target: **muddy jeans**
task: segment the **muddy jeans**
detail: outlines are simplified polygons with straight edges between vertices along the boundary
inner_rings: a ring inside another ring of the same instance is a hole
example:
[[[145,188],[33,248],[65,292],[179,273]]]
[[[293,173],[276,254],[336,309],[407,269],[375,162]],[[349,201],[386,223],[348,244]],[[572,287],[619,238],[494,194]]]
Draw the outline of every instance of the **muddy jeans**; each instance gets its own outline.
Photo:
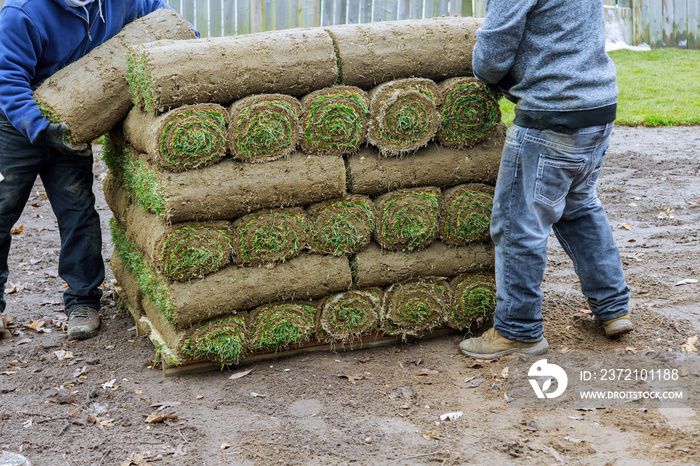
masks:
[[[46,147],[33,145],[7,121],[5,117],[0,114],[0,172],[5,178],[0,184],[0,312],[5,310],[4,290],[8,277],[8,255],[12,239],[11,230],[23,211],[37,176],[41,177],[45,190],[58,221],[61,243],[58,273],[68,285],[64,293],[65,309],[67,313],[76,307],[86,305],[98,309],[102,292],[100,288],[105,274],[101,251],[102,240],[99,216],[94,207],[95,199],[92,189],[92,158],[66,155]]]
[[[605,211],[596,194],[597,183],[612,128],[611,124],[580,129],[572,134],[544,131],[511,125],[508,131],[498,176],[491,222],[491,235],[495,244],[496,260],[497,303],[494,320],[495,329],[508,339],[527,342],[539,341],[543,337],[542,296],[541,286],[546,265],[547,238],[552,230],[571,259],[592,312],[603,322],[629,313],[629,288],[625,281],[620,258]]]

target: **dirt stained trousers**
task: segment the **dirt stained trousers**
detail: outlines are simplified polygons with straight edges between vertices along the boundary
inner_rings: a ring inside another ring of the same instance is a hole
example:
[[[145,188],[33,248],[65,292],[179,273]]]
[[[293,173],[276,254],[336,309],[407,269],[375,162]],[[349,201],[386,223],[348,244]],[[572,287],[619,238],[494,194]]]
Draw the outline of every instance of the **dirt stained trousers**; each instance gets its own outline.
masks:
[[[92,191],[93,178],[92,169],[93,158],[62,154],[56,150],[44,146],[34,145],[11,125],[4,116],[0,114],[0,172],[5,178],[0,184],[0,312],[5,311],[6,303],[4,292],[9,273],[8,262],[13,226],[20,217],[29,197],[36,177],[40,176],[58,223],[61,242],[58,273],[67,285],[64,295],[65,310],[68,315],[77,306],[89,306],[99,310],[102,291],[100,287],[104,279],[105,273],[101,252],[102,240],[99,216],[95,209],[95,197]]]
[[[570,134],[511,125],[508,130],[495,190],[491,224],[491,235],[495,245],[495,260],[497,295],[494,326],[500,334],[511,340],[527,342],[539,341],[543,335],[542,296],[541,286],[546,265],[547,241],[552,229],[563,248],[572,260],[591,311],[601,322],[629,314],[629,288],[626,283],[619,254],[606,213],[595,192],[613,124],[609,124],[579,129]]]

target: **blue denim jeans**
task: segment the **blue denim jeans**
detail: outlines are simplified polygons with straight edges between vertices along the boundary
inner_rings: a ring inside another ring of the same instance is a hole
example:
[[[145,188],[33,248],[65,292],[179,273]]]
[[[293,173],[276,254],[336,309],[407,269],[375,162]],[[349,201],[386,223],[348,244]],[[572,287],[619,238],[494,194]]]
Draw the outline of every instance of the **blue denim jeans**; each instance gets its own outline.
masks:
[[[499,333],[509,339],[526,342],[539,341],[543,335],[542,298],[541,285],[545,271],[547,239],[552,229],[564,249],[571,258],[591,311],[602,322],[629,313],[629,288],[625,281],[620,258],[605,211],[596,194],[596,187],[613,124],[605,125],[580,129],[572,134],[526,128],[513,125],[508,130],[497,181],[491,223],[491,235],[495,244],[497,296],[494,326]]]
[[[9,275],[8,260],[12,227],[19,218],[26,204],[37,176],[40,176],[58,223],[61,241],[58,272],[61,277],[68,285],[64,293],[65,313],[69,313],[76,307],[85,305],[98,309],[102,292],[100,288],[105,274],[101,252],[102,240],[99,216],[94,207],[95,199],[92,189],[93,178],[92,169],[92,158],[66,155],[47,147],[33,145],[7,121],[5,117],[0,114],[0,171],[6,179],[0,182],[0,312],[5,311],[4,289]]]

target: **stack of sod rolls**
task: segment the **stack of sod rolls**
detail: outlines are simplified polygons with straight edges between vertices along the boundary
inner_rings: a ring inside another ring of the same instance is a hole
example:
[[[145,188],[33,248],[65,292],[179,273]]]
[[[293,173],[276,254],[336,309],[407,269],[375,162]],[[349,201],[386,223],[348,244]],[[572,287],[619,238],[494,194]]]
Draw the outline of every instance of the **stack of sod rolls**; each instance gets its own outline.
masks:
[[[128,74],[135,108],[106,136],[102,154],[110,170],[103,189],[114,218],[110,226],[115,250],[111,264],[125,303],[169,366],[203,360],[230,365],[252,356],[327,345],[357,347],[375,339],[417,337],[441,328],[464,329],[490,319],[495,305],[493,247],[489,237],[490,213],[501,150],[505,137],[496,95],[469,75],[475,20],[466,17],[283,31],[228,38],[183,41],[182,56],[170,42],[156,42],[130,48]],[[386,37],[403,40],[407,56],[391,72],[351,41],[383,44]],[[203,67],[193,74],[175,74],[194,53],[212,59],[195,61]],[[436,75],[434,61],[438,55],[454,59]],[[218,60],[242,72],[220,74]],[[262,48],[269,58],[259,61],[249,59]],[[467,44],[446,40],[467,35]],[[166,66],[172,66],[168,80],[164,77]]]

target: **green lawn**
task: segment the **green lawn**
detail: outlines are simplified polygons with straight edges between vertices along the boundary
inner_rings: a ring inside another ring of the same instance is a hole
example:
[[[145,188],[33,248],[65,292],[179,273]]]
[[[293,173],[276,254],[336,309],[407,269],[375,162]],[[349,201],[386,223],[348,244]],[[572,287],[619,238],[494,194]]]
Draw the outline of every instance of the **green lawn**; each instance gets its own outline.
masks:
[[[610,55],[616,65],[618,76],[618,86],[620,90],[616,123],[620,125],[637,126],[700,125],[700,50],[668,49],[655,49],[648,52],[635,52],[627,50],[610,51]],[[513,109],[514,105],[505,99],[501,99],[500,103],[504,122],[510,124],[514,118]]]

